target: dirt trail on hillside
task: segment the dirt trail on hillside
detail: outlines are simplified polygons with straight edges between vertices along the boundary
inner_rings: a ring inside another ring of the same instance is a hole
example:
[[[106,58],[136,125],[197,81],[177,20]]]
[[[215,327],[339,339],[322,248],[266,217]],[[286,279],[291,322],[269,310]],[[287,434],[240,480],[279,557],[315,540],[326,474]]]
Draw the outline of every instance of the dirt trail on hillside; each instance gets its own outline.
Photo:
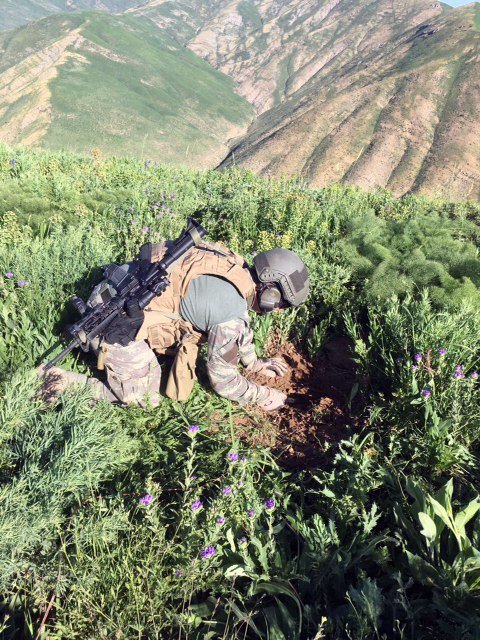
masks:
[[[291,343],[275,338],[271,341],[267,355],[282,357],[291,369],[283,378],[273,379],[258,375],[249,375],[249,379],[258,383],[279,389],[288,395],[288,404],[279,411],[270,415],[256,408],[243,415],[233,417],[238,437],[248,443],[270,447],[281,465],[290,469],[310,468],[316,466],[324,456],[328,446],[348,437],[350,430],[360,428],[361,420],[351,414],[348,406],[351,391],[356,379],[355,367],[350,355],[350,345],[348,339],[340,336],[328,342],[320,355],[313,362]]]

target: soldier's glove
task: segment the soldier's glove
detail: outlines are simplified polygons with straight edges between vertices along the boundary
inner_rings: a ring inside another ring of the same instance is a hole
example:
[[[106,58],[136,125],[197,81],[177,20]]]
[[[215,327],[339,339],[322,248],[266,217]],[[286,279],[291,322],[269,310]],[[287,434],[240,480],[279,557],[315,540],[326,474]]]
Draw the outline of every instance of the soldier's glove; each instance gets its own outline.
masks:
[[[283,393],[275,389],[268,388],[268,394],[266,398],[258,403],[258,406],[265,411],[272,412],[279,409],[284,406],[287,396]]]
[[[257,373],[272,378],[283,376],[288,372],[288,366],[279,358],[260,358],[247,370],[250,372]]]

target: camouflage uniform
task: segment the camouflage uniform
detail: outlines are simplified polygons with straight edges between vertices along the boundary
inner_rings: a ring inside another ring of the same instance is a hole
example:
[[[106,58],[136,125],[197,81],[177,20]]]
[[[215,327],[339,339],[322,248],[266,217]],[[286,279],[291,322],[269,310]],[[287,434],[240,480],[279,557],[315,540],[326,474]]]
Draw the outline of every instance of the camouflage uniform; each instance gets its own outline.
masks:
[[[47,383],[51,385],[58,381],[60,390],[75,384],[86,384],[90,386],[96,398],[112,402],[135,403],[145,407],[148,402],[153,406],[158,406],[160,398],[161,369],[156,356],[145,340],[139,341],[134,340],[136,328],[120,323],[110,330],[100,346],[94,351],[103,351],[108,387],[96,378],[90,378],[83,374],[68,372],[55,368],[47,373]],[[247,368],[253,366],[257,359],[253,343],[253,333],[249,324],[248,312],[243,317],[216,325],[208,332],[207,370],[212,387],[219,395],[242,405],[260,402],[267,397],[268,389],[247,380],[240,373],[238,369],[239,361]]]
[[[109,331],[101,343],[92,344],[93,350],[97,355],[101,351],[104,366],[106,371],[108,387],[96,378],[90,378],[83,374],[63,371],[59,368],[53,368],[48,371],[45,377],[45,387],[42,394],[46,400],[50,400],[60,392],[73,385],[88,385],[92,390],[95,398],[112,402],[135,403],[145,407],[149,401],[154,406],[158,406],[160,399],[159,393],[161,376],[161,369],[155,354],[145,341],[134,341],[135,335],[138,328],[126,322],[117,323]]]
[[[243,317],[219,324],[210,330],[208,336],[207,369],[212,387],[219,395],[242,405],[260,402],[266,399],[268,392],[268,388],[249,381],[241,375],[238,369],[239,361],[249,369],[257,360],[253,342],[253,332],[250,327],[247,312]]]

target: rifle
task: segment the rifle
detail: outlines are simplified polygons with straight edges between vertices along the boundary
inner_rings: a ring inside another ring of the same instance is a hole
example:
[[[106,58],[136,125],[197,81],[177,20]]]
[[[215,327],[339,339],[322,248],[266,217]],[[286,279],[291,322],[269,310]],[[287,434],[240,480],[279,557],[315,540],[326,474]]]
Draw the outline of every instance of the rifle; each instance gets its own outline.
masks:
[[[184,232],[175,240],[170,243],[162,260],[153,264],[145,260],[138,261],[138,268],[132,273],[126,272],[115,286],[116,294],[107,301],[90,308],[79,296],[73,296],[71,302],[82,317],[78,322],[66,326],[65,331],[73,339],[65,349],[45,365],[44,371],[48,371],[76,347],[81,347],[84,351],[88,351],[91,341],[102,334],[117,317],[125,315],[132,319],[141,319],[143,315],[143,309],[156,297],[161,295],[169,285],[168,275],[176,262],[192,248],[200,243],[202,237],[206,235],[206,230],[191,218],[188,218],[188,225]],[[104,276],[108,278],[113,272],[120,269],[117,265],[110,265],[104,269]]]

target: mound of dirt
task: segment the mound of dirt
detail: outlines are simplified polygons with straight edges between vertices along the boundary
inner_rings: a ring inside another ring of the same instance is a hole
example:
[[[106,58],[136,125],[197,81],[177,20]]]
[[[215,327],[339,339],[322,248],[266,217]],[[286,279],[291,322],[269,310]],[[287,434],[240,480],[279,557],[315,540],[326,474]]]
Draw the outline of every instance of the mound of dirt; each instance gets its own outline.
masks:
[[[319,356],[312,362],[291,343],[274,338],[268,350],[268,355],[283,358],[290,368],[289,372],[281,378],[273,379],[251,374],[248,378],[260,384],[276,388],[288,395],[286,407],[270,415],[260,410],[250,411],[251,417],[239,416],[235,421],[240,436],[254,443],[272,447],[282,465],[291,468],[309,468],[319,463],[328,445],[347,437],[349,428],[358,426],[358,419],[350,415],[349,400],[352,387],[355,382],[355,366],[350,354],[350,344],[347,338],[337,337],[329,342]]]

